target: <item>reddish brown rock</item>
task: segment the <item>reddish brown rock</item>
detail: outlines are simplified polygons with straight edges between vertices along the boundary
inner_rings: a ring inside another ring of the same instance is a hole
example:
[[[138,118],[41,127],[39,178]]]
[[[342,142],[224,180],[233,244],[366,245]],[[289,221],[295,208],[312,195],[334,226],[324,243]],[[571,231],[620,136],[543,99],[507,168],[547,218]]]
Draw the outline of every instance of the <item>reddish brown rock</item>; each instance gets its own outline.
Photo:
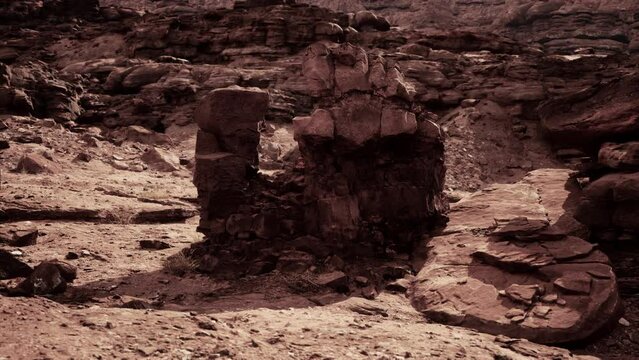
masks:
[[[409,293],[413,305],[431,319],[443,323],[473,328],[483,332],[526,338],[540,343],[560,343],[585,339],[616,319],[620,303],[615,277],[606,257],[598,255],[591,244],[575,237],[529,238],[523,243],[494,234],[486,236],[484,232],[494,226],[494,220],[520,222],[524,215],[529,222],[547,223],[552,228],[558,220],[572,215],[565,210],[574,208],[569,190],[569,172],[561,170],[535,170],[519,183],[508,185],[497,185],[463,199],[451,207],[449,235],[437,236],[428,242],[430,255]],[[520,305],[533,306],[533,311],[524,313],[513,311]],[[587,272],[593,270],[606,276],[595,277]],[[543,225],[535,230],[541,232],[547,231]]]
[[[62,171],[61,167],[56,163],[50,160],[39,154],[31,153],[22,156],[15,168],[14,171],[26,173],[31,174],[53,174],[58,173]]]
[[[180,169],[180,162],[178,157],[170,152],[156,147],[151,147],[139,158],[145,163],[152,169],[157,171],[168,172],[175,171]]]
[[[0,225],[0,242],[12,246],[20,247],[25,246],[35,245],[39,234],[37,227],[32,223],[27,222],[23,223],[6,225]]]
[[[220,151],[234,153],[244,157],[252,164],[257,165],[257,147],[259,143],[258,123],[264,120],[264,115],[268,109],[269,99],[268,92],[255,88],[229,87],[212,91],[198,106],[195,112],[195,119],[201,130],[215,135]]]
[[[632,169],[639,169],[639,142],[629,142],[620,144],[610,143],[604,143],[599,151],[598,158],[598,162],[603,165],[615,169],[625,170]]]
[[[313,51],[307,51],[307,62],[329,61],[327,69],[334,63],[336,92],[326,91],[321,101],[328,105],[309,116],[295,119],[295,139],[300,143],[300,151],[305,162],[306,180],[305,200],[306,204],[305,221],[306,230],[333,243],[345,243],[353,251],[368,252],[381,249],[385,244],[394,243],[409,246],[416,234],[439,222],[447,205],[441,193],[444,173],[441,135],[437,126],[410,111],[412,103],[404,90],[398,91],[402,77],[396,68],[387,69],[388,63],[379,57],[370,68],[365,50],[349,44],[323,46],[330,53],[316,55],[319,59],[309,58]],[[359,249],[352,244],[355,239],[366,245]],[[309,71],[312,81],[318,72]],[[409,228],[414,230],[410,236]]]
[[[591,183],[584,191],[584,196],[576,212],[576,218],[583,223],[594,229],[601,230],[611,228],[622,229],[639,230],[639,223],[637,216],[639,212],[639,173],[612,173],[604,176]]]
[[[595,86],[576,93],[553,99],[542,104],[539,109],[539,114],[542,121],[542,126],[551,140],[564,146],[571,145],[589,148],[606,141],[614,141],[619,138],[626,138],[630,136],[639,134],[639,117],[636,113],[637,99],[635,95],[639,88],[639,76],[633,74],[605,85]]]
[[[65,292],[68,282],[73,282],[77,276],[77,272],[76,268],[64,262],[57,261],[45,261],[38,265],[29,276],[29,277],[19,284],[16,288],[11,290],[15,295],[26,295],[26,296],[55,294]]]

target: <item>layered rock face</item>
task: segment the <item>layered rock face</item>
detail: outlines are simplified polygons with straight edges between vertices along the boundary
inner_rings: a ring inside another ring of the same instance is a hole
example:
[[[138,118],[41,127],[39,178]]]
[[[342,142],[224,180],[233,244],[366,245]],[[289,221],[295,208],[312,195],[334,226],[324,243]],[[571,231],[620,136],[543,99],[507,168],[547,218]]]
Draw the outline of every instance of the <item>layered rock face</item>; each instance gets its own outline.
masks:
[[[524,42],[538,43],[551,53],[571,54],[575,52],[588,52],[611,53],[630,51],[635,52],[639,43],[635,14],[639,9],[639,5],[634,1],[582,0],[563,0],[541,1],[520,0],[516,1],[490,0],[409,0],[399,1],[377,0],[349,1],[349,11],[359,11],[363,7],[383,15],[394,25],[405,27],[421,28],[432,27],[449,29],[453,27],[475,28],[480,27],[505,34]],[[306,2],[335,9],[339,6],[345,8],[343,4],[332,1],[316,0],[306,0]]]
[[[607,257],[592,244],[582,239],[588,231],[572,217],[579,200],[579,188],[566,170],[534,170],[519,183],[492,186],[453,205],[450,214],[450,221],[444,234],[436,237],[428,242],[430,256],[417,276],[410,294],[413,305],[429,317],[443,323],[474,328],[483,332],[526,338],[541,343],[562,343],[585,339],[616,319],[620,305],[615,276]]]
[[[320,97],[320,107],[309,116],[294,118],[295,135],[305,162],[306,188],[304,193],[306,231],[342,246],[356,246],[358,250],[395,244],[406,250],[416,238],[434,226],[440,224],[447,205],[442,194],[445,173],[443,139],[438,126],[426,118],[412,102],[415,90],[406,83],[403,76],[396,66],[381,57],[368,55],[363,49],[349,44],[317,43],[308,48],[303,66],[309,89]]]

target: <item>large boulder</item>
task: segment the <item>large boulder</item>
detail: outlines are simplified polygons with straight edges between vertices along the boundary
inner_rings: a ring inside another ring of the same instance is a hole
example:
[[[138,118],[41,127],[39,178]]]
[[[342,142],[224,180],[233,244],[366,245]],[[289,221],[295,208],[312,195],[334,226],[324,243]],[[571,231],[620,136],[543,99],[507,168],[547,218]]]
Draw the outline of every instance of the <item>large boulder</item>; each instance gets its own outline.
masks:
[[[55,260],[56,261],[45,261],[34,268],[32,273],[22,282],[15,288],[10,291],[15,295],[23,295],[27,296],[40,295],[48,295],[60,293],[66,291],[68,283],[74,281],[77,276],[77,268],[64,262]]]
[[[214,90],[200,102],[195,112],[195,119],[201,130],[216,136],[220,151],[234,153],[244,157],[253,165],[257,165],[257,148],[259,141],[258,123],[264,120],[264,116],[269,107],[269,96],[266,91],[256,88],[243,88],[236,86]]]
[[[419,273],[410,291],[410,298],[413,305],[431,319],[442,323],[472,328],[483,332],[524,338],[541,343],[565,343],[586,339],[616,319],[620,305],[615,276],[606,256],[593,245],[574,235],[582,231],[570,215],[578,201],[578,186],[569,179],[569,172],[564,170],[535,170],[519,183],[494,185],[454,204],[449,215],[450,221],[443,234],[428,241],[429,258]]]
[[[18,162],[14,170],[16,172],[31,174],[53,174],[61,172],[62,170],[59,164],[47,158],[40,154],[34,153],[30,153],[22,156]]]

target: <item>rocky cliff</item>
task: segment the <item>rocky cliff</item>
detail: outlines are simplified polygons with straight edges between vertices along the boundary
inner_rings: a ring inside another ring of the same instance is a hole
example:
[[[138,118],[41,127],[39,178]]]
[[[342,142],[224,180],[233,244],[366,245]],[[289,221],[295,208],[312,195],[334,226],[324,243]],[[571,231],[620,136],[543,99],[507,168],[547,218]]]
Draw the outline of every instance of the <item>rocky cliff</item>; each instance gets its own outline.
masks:
[[[566,54],[585,51],[609,53],[630,51],[635,53],[638,49],[639,39],[636,15],[639,10],[639,5],[636,1],[586,0],[554,0],[546,1],[514,0],[510,1],[496,0],[411,0],[396,1],[375,0],[354,0],[346,8],[356,11],[363,7],[386,17],[395,26],[415,28],[471,28],[492,31],[510,36],[526,43],[541,45],[550,52]],[[345,9],[344,4],[331,1],[309,0],[305,2],[335,9]]]

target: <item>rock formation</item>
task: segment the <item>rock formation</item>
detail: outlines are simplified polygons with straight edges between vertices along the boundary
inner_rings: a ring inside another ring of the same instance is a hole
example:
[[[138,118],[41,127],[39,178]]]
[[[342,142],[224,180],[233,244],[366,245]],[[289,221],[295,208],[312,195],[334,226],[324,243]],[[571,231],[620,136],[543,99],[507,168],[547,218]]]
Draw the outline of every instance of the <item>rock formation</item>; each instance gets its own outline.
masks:
[[[635,13],[639,8],[638,4],[631,0],[564,0],[542,1],[524,0],[512,1],[490,0],[408,0],[400,1],[378,0],[354,0],[349,2],[347,7],[341,2],[321,0],[302,0],[305,2],[333,9],[346,10],[352,12],[371,10],[387,18],[390,23],[396,26],[418,28],[448,28],[455,27],[469,29],[483,28],[509,36],[522,42],[535,43],[541,46],[550,53],[564,54],[597,52],[602,53],[637,52],[639,43]]]
[[[309,90],[322,97],[319,101],[322,105],[309,116],[294,118],[295,133],[305,164],[305,228],[311,233],[344,246],[357,247],[359,252],[368,246],[383,247],[394,243],[409,249],[412,241],[429,229],[441,223],[441,216],[448,206],[442,196],[445,171],[442,134],[438,126],[431,121],[413,105],[414,90],[405,80],[398,68],[381,57],[370,56],[362,49],[347,43],[343,44],[315,43],[307,51],[303,67]]]
[[[430,318],[443,323],[473,328],[483,332],[526,338],[542,343],[565,343],[586,339],[615,320],[619,313],[620,303],[615,276],[607,257],[592,244],[581,238],[588,230],[573,219],[573,215],[579,199],[578,187],[565,170],[535,170],[517,184],[491,186],[453,205],[451,209],[450,220],[444,234],[427,241],[430,257],[417,276],[410,294],[412,304]]]
[[[404,0],[400,1],[170,0],[0,1],[0,295],[44,295],[48,298],[0,298],[2,322],[21,331],[0,344],[0,355],[56,358],[78,350],[77,357],[248,357],[419,358],[445,357],[528,358],[577,358],[565,350],[546,347],[504,335],[552,344],[588,339],[580,352],[624,359],[637,348],[639,229],[639,128],[637,124],[637,2],[629,0]],[[163,309],[151,321],[139,309]],[[53,259],[65,256],[78,269]],[[23,337],[32,339],[34,346],[21,347]],[[260,308],[299,308],[282,312]],[[627,314],[618,318],[622,300]]]
[[[258,123],[263,121],[268,104],[268,94],[260,89],[231,87],[215,90],[203,100],[196,111],[196,121],[199,127],[197,139],[194,181],[197,188],[201,209],[201,219],[200,228],[207,231],[211,237],[244,236],[232,226],[232,222],[249,222],[248,230],[251,230],[252,213],[241,213],[242,207],[250,205],[246,192],[253,167],[257,166],[258,156],[257,146],[259,142]]]

